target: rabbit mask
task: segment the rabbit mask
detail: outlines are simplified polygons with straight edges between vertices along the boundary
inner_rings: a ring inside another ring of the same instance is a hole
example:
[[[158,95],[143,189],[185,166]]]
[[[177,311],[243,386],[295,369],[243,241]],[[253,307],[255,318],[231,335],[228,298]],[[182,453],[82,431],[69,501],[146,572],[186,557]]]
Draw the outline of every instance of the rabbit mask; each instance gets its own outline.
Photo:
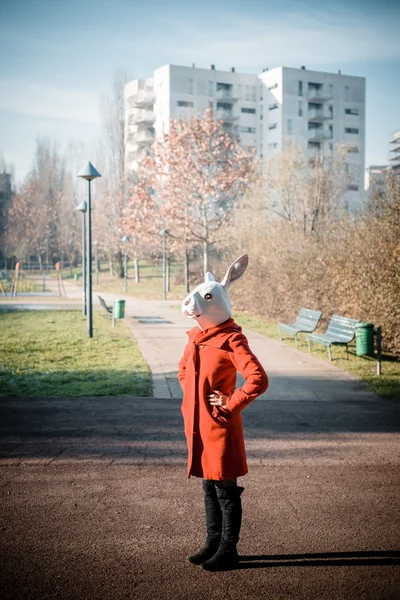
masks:
[[[248,262],[248,255],[244,254],[232,263],[221,283],[216,281],[211,273],[207,273],[205,281],[196,287],[191,294],[186,297],[182,303],[182,312],[191,319],[193,319],[202,330],[214,327],[224,322],[231,317],[232,308],[230,299],[227,290],[229,285],[241,277],[247,268]]]

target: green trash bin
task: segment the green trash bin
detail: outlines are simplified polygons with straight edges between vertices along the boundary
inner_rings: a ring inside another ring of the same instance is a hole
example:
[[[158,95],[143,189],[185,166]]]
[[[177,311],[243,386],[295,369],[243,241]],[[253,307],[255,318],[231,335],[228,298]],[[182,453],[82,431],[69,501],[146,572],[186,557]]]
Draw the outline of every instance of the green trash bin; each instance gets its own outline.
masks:
[[[114,302],[114,306],[113,315],[115,319],[123,319],[125,316],[125,300],[115,300]]]
[[[373,356],[374,354],[374,325],[370,323],[359,323],[356,327],[356,356],[362,356],[366,355]]]
[[[77,281],[79,280],[79,275],[75,273],[74,276],[74,280]]]

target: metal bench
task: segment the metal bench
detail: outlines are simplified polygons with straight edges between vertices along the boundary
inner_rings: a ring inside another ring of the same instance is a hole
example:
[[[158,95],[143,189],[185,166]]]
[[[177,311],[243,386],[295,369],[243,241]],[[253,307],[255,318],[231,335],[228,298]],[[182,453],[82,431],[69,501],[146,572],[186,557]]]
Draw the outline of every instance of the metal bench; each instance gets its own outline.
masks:
[[[310,333],[314,331],[317,327],[321,317],[322,312],[309,309],[305,308],[301,308],[295,322],[292,324],[279,324],[278,327],[281,341],[282,339],[282,331],[292,334],[294,337],[296,346],[298,345],[297,334],[300,333]]]
[[[113,316],[113,306],[107,306],[107,305],[102,297],[98,296],[101,306],[105,309],[107,314],[103,316],[105,316],[108,318],[112,318]]]
[[[331,351],[331,345],[346,345],[347,359],[348,357],[348,344],[353,341],[356,331],[356,327],[360,320],[357,320],[348,318],[337,315],[333,315],[324,334],[311,334],[307,336],[309,353],[311,350],[311,343],[314,342],[326,346],[328,350],[329,360],[332,360]]]

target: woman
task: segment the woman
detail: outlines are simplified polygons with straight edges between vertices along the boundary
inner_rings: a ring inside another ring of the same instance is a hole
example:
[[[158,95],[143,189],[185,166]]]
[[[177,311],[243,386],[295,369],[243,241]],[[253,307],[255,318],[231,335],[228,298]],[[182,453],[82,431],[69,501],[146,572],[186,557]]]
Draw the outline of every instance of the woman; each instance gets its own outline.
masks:
[[[227,290],[230,284],[243,275],[248,263],[248,255],[243,255],[231,265],[221,284],[208,272],[205,282],[201,284],[183,301],[182,311],[198,324],[188,332],[189,340],[179,365],[179,378],[184,394],[182,406],[188,450],[188,475],[202,478],[205,505],[207,537],[205,547],[188,559],[193,563],[202,565],[204,569],[211,571],[228,570],[236,567],[238,563],[237,547],[242,519],[241,495],[244,488],[237,485],[237,478],[246,475],[247,467],[242,424],[241,411],[268,387],[268,378],[262,366],[250,349],[246,338],[231,317],[231,304]],[[245,378],[245,384],[235,391],[237,370]]]

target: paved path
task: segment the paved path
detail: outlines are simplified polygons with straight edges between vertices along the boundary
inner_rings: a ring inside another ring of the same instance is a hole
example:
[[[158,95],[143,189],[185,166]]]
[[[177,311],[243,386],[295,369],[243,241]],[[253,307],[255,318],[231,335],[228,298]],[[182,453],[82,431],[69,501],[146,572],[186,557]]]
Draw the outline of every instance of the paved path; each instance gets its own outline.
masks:
[[[343,372],[331,364],[287,346],[284,342],[270,339],[250,331],[245,331],[251,347],[264,366],[270,378],[270,387],[262,398],[284,400],[314,400],[330,402],[336,399],[350,398],[355,401],[361,401],[373,399],[375,394],[365,391],[365,386],[351,375]],[[94,306],[99,306],[97,295],[100,294],[110,305],[115,298],[126,299],[126,322],[135,335],[145,359],[150,367],[153,379],[153,396],[157,398],[181,398],[181,391],[177,377],[177,364],[182,355],[187,338],[185,332],[192,327],[191,321],[181,313],[179,301],[146,301],[122,295],[116,295],[96,291],[93,296]],[[82,297],[81,287],[66,281],[65,286],[69,300],[79,301]],[[47,285],[56,287],[56,282],[49,279]]]
[[[203,539],[203,511],[199,480],[185,478],[186,451],[180,412],[180,391],[176,381],[176,364],[184,347],[187,322],[172,303],[127,300],[127,318],[153,371],[155,398],[0,398],[0,589],[5,600],[86,599],[241,600],[265,598],[272,600],[397,600],[400,596],[399,474],[400,456],[400,404],[367,393],[361,383],[330,365],[265,337],[249,333],[250,344],[270,374],[271,384],[267,394],[250,405],[243,414],[250,471],[243,483],[244,522],[240,545],[241,569],[232,573],[210,574],[186,562],[186,556],[198,548]],[[70,296],[81,293],[68,287]]]

